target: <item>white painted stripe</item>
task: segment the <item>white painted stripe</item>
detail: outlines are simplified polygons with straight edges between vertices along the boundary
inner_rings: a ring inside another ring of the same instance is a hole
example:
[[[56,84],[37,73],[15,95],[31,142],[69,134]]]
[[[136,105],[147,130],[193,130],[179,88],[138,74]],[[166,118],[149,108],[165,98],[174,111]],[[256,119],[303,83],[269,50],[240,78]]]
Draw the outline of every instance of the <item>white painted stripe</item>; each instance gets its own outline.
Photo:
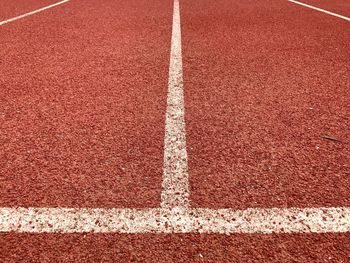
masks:
[[[35,14],[40,12],[51,8],[62,4],[67,2],[70,0],[64,0],[62,1],[61,1],[51,5],[38,9],[24,14],[16,17],[5,20],[0,22],[0,26],[14,21],[31,15]]]
[[[184,109],[183,81],[182,68],[181,36],[179,2],[180,1],[174,0],[173,18],[169,75],[166,119],[164,149],[164,167],[161,200],[161,207],[165,208],[180,207],[184,208],[189,206],[189,193],[186,142],[185,130]]]
[[[340,18],[345,20],[350,21],[350,18],[345,16],[334,13],[320,8],[303,3],[298,1],[293,0],[289,0],[287,1],[292,2],[299,5],[313,9],[330,15]]]
[[[159,208],[138,210],[134,209],[110,209],[44,208],[0,208],[0,232],[17,232],[50,233],[54,232],[65,233],[82,233],[87,232],[110,233],[219,233],[223,234],[240,233],[262,233],[266,234],[277,233],[341,233],[350,231],[350,208],[340,207],[336,208],[280,208],[260,209],[256,208],[243,210],[223,209],[216,210],[208,209],[165,209]]]

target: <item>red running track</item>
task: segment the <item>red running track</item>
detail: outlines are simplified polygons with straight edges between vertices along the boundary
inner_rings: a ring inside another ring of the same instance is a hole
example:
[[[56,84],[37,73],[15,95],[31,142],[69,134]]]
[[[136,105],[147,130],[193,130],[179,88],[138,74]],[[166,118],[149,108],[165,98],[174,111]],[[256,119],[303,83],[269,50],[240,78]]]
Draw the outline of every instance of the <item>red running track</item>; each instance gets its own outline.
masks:
[[[230,236],[220,235],[183,235],[164,235],[160,234],[156,235],[148,234],[139,235],[95,234],[68,235],[52,234],[48,235],[38,234],[0,234],[1,253],[0,258],[1,262],[21,262],[25,258],[27,262],[134,262],[228,262],[233,263],[248,262],[257,263],[266,262],[271,263],[308,262],[349,262],[349,254],[350,246],[349,242],[350,234],[344,234],[332,235],[328,234],[304,235],[281,235],[277,236],[269,235],[244,235],[238,234]]]
[[[103,1],[85,1],[73,1],[57,10],[53,10],[9,24],[0,29],[1,38],[0,71],[0,97],[1,109],[7,109],[1,116],[0,144],[7,146],[1,149],[1,206],[35,205],[40,206],[134,207],[159,206],[163,138],[172,6],[172,1]],[[349,66],[348,38],[344,29],[348,24],[326,15],[321,21],[319,13],[282,1],[237,1],[221,0],[216,1],[181,1],[187,129],[191,185],[191,201],[194,206],[220,207],[279,206],[349,205],[344,171],[350,146],[319,139],[321,131],[348,141],[348,102],[346,86],[349,82],[346,72]],[[279,235],[237,234],[229,236],[214,234],[169,235],[161,234],[29,234],[8,233],[0,235],[0,262],[265,262],[346,262],[350,260],[349,234],[283,234]],[[312,162],[316,178],[311,177],[308,166],[304,165],[306,174],[297,175],[301,161]],[[327,169],[321,175],[317,173],[324,162],[337,171],[335,180]],[[310,144],[320,147],[322,159],[306,146]],[[300,185],[327,192],[323,197],[319,191],[301,191]],[[273,164],[263,163],[263,159],[274,160]],[[40,177],[37,168],[46,173]],[[280,165],[289,160],[290,166]],[[235,163],[234,173],[230,171]]]
[[[346,0],[334,0],[330,1],[324,0],[304,0],[300,2],[302,2],[306,4],[314,6],[319,8],[324,9],[331,12],[348,17],[350,17],[350,2]]]
[[[350,112],[349,88],[350,80],[350,36],[347,30],[349,25],[347,21],[284,1],[218,1],[182,2],[184,78],[186,105],[186,117],[191,199],[192,205],[196,207],[225,208],[350,206],[350,136],[349,132]],[[320,137],[326,134],[342,141],[336,142]]]
[[[29,12],[42,8],[42,7],[50,5],[59,1],[51,0],[1,0],[0,3],[0,21],[6,20],[23,14]]]
[[[0,156],[0,206],[69,207],[158,207],[160,202],[163,156],[164,130],[172,16],[172,1],[103,1],[92,0],[88,1],[72,1],[60,6],[14,22],[1,27],[0,52],[0,107],[1,143]]]

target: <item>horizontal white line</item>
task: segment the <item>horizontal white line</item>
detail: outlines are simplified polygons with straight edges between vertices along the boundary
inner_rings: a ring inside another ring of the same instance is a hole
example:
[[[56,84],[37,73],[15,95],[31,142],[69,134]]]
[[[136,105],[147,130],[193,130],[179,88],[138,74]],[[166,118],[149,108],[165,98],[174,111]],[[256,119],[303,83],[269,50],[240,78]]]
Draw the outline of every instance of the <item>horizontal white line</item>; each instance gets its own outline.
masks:
[[[298,1],[293,0],[289,0],[287,1],[292,2],[296,4],[302,5],[302,6],[310,8],[327,14],[340,18],[345,20],[350,21],[350,18],[345,16],[334,13],[320,8],[303,3]]]
[[[265,209],[253,208],[244,210],[222,209],[215,210],[202,208],[184,209],[177,208],[171,209],[158,208],[150,209],[122,209],[56,208],[0,208],[0,232],[16,232],[49,233],[55,232],[64,233],[83,233],[87,232],[110,233],[218,233],[226,234],[237,233],[263,233],[267,234],[274,233],[337,233],[350,231],[350,207],[335,207],[333,208],[275,208]]]
[[[62,1],[61,1],[51,5],[38,9],[24,14],[16,17],[5,20],[0,22],[0,26],[19,19],[32,15],[37,13],[48,9],[67,2],[70,0],[64,0]]]

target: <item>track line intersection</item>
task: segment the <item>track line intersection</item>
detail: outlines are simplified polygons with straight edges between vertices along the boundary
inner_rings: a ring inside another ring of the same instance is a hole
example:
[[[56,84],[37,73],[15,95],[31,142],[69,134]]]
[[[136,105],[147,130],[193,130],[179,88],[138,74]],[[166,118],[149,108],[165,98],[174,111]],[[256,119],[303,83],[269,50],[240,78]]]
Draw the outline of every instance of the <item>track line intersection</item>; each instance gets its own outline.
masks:
[[[316,15],[303,15],[300,21],[291,22],[298,7],[286,8],[287,2],[249,3],[221,1],[214,3],[181,1],[181,25],[179,2],[174,0],[171,49],[166,44],[171,32],[171,1],[138,2],[107,2],[95,9],[96,1],[90,1],[85,5],[89,11],[81,11],[77,0],[62,13],[54,13],[27,21],[32,27],[21,36],[4,29],[6,49],[2,54],[7,63],[2,65],[8,74],[0,80],[12,89],[1,92],[4,123],[5,160],[13,157],[13,162],[3,164],[6,182],[0,212],[1,245],[8,250],[1,253],[2,258],[31,254],[44,261],[62,256],[48,250],[47,245],[62,249],[63,257],[69,256],[71,260],[114,260],[115,256],[106,252],[106,245],[127,261],[138,261],[140,255],[144,261],[158,259],[162,261],[230,261],[234,260],[305,261],[312,259],[343,260],[349,257],[344,242],[350,229],[350,213],[346,174],[348,146],[343,144],[349,139],[342,121],[348,119],[345,87],[349,80],[343,71],[347,69],[347,37],[342,30],[344,25],[330,19],[319,21]],[[37,53],[24,54],[29,62],[15,56],[16,51],[35,44]],[[26,246],[14,250],[11,245],[29,241],[35,243],[35,251]],[[161,258],[148,249],[147,242],[161,249]],[[60,29],[52,35],[47,25]],[[106,253],[92,255],[93,247]],[[130,161],[132,172],[125,168],[125,160]],[[78,250],[68,247],[78,241]],[[337,72],[337,77],[326,74],[330,71]],[[112,6],[120,11],[116,18]],[[28,37],[28,42],[13,41]],[[54,242],[46,242],[50,237],[57,237]],[[115,164],[122,164],[118,174]],[[292,36],[283,35],[287,29]],[[321,35],[323,43],[316,44]],[[315,188],[305,192],[303,187]],[[259,162],[271,159],[274,163]],[[77,24],[77,17],[85,22]],[[41,41],[33,37],[39,33]],[[7,85],[16,79],[16,85]],[[167,253],[163,246],[169,244]],[[337,119],[329,118],[337,113]]]

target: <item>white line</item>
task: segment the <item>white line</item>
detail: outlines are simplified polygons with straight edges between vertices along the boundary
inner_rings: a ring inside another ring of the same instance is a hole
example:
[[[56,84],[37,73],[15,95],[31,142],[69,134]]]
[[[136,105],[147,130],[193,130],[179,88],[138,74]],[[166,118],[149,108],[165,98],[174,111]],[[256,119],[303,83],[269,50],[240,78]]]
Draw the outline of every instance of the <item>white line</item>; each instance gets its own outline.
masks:
[[[180,1],[174,0],[173,18],[169,75],[166,119],[164,147],[164,165],[161,201],[161,207],[165,208],[180,207],[184,208],[189,206],[189,194],[187,158],[185,130],[184,109],[183,80],[182,69],[181,36],[179,2]]]
[[[340,207],[336,208],[280,208],[260,209],[256,208],[243,210],[223,209],[216,210],[208,209],[165,209],[159,208],[138,210],[134,209],[90,209],[84,208],[80,209],[72,208],[0,208],[0,232],[16,232],[49,233],[57,232],[62,233],[83,233],[87,232],[108,233],[219,233],[223,234],[242,233],[261,233],[265,234],[278,233],[342,233],[350,231],[350,208]]]
[[[294,2],[292,3],[298,4],[302,6],[310,8],[327,14],[343,19],[347,21],[350,21],[350,18],[349,18],[345,16],[334,13],[326,10],[309,5],[304,3],[293,0],[287,0],[290,2]]]
[[[67,2],[70,0],[64,0],[59,2],[58,2],[54,4],[41,8],[37,10],[32,11],[16,17],[6,20],[0,22],[0,26],[14,21],[20,19],[37,13],[48,9]]]

